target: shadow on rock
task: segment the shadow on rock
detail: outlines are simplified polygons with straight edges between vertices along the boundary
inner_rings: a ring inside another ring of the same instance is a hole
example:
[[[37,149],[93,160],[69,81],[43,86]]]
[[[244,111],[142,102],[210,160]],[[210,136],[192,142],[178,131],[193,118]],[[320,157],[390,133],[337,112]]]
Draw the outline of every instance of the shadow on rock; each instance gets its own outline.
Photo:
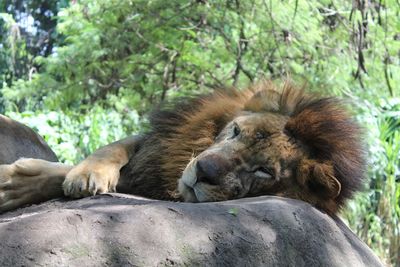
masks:
[[[213,203],[181,203],[151,200],[120,194],[109,194],[73,201],[57,200],[0,215],[0,266],[30,266],[34,265],[57,266],[256,266],[383,266],[370,249],[364,244],[337,218],[333,219],[304,202],[276,197],[268,196]]]

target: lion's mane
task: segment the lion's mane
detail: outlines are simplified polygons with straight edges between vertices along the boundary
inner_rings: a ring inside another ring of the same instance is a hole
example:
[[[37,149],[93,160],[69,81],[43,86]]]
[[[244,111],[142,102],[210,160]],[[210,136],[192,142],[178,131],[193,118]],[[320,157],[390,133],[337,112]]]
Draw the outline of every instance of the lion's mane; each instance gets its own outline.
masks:
[[[130,177],[119,190],[132,192],[153,198],[174,200],[179,198],[177,191],[177,182],[186,166],[192,158],[206,149],[212,144],[219,131],[241,111],[261,112],[276,112],[289,117],[285,130],[290,135],[305,144],[311,152],[311,157],[317,161],[329,161],[333,164],[335,176],[341,184],[341,191],[335,201],[337,206],[341,207],[354,193],[362,188],[365,167],[364,150],[361,141],[361,129],[354,121],[342,103],[334,98],[315,97],[305,94],[303,89],[298,89],[290,83],[285,83],[281,89],[270,82],[263,82],[241,91],[234,89],[218,90],[209,95],[185,99],[177,103],[166,103],[150,115],[150,130],[145,136],[145,140],[135,155],[121,173],[121,177]]]

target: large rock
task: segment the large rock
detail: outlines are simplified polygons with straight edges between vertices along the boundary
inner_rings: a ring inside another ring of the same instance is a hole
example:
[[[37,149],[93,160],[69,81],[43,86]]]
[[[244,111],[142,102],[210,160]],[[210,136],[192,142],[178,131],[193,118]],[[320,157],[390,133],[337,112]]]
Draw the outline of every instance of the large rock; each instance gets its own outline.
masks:
[[[300,201],[269,196],[214,203],[177,203],[151,200],[119,194],[109,194],[73,201],[57,200],[0,215],[0,266],[308,266],[383,266],[373,252],[350,231],[339,219],[335,220],[306,203]]]

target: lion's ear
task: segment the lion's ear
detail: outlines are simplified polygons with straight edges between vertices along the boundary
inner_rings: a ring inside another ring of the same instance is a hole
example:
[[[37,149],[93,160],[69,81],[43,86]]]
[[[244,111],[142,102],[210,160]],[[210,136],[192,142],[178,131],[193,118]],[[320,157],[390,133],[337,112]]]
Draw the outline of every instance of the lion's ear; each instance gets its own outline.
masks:
[[[299,165],[297,172],[297,179],[300,185],[306,187],[311,191],[324,198],[336,198],[340,194],[341,190],[341,183],[335,178],[334,174],[334,170],[332,164],[324,162],[325,163],[318,162],[314,160],[302,160]]]

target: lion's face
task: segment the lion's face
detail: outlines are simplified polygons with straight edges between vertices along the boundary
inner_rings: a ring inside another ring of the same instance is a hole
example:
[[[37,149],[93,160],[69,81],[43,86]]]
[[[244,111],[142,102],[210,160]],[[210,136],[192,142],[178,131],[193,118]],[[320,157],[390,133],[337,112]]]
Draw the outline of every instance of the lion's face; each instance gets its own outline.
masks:
[[[289,118],[277,113],[248,113],[243,113],[227,124],[215,139],[214,144],[194,158],[186,167],[179,182],[179,191],[185,201],[194,202],[218,201],[253,196],[270,194],[279,195],[281,191],[285,196],[292,191],[299,191],[295,178],[296,174],[296,167],[300,159],[304,157],[306,150],[297,142],[285,133],[284,127]]]

